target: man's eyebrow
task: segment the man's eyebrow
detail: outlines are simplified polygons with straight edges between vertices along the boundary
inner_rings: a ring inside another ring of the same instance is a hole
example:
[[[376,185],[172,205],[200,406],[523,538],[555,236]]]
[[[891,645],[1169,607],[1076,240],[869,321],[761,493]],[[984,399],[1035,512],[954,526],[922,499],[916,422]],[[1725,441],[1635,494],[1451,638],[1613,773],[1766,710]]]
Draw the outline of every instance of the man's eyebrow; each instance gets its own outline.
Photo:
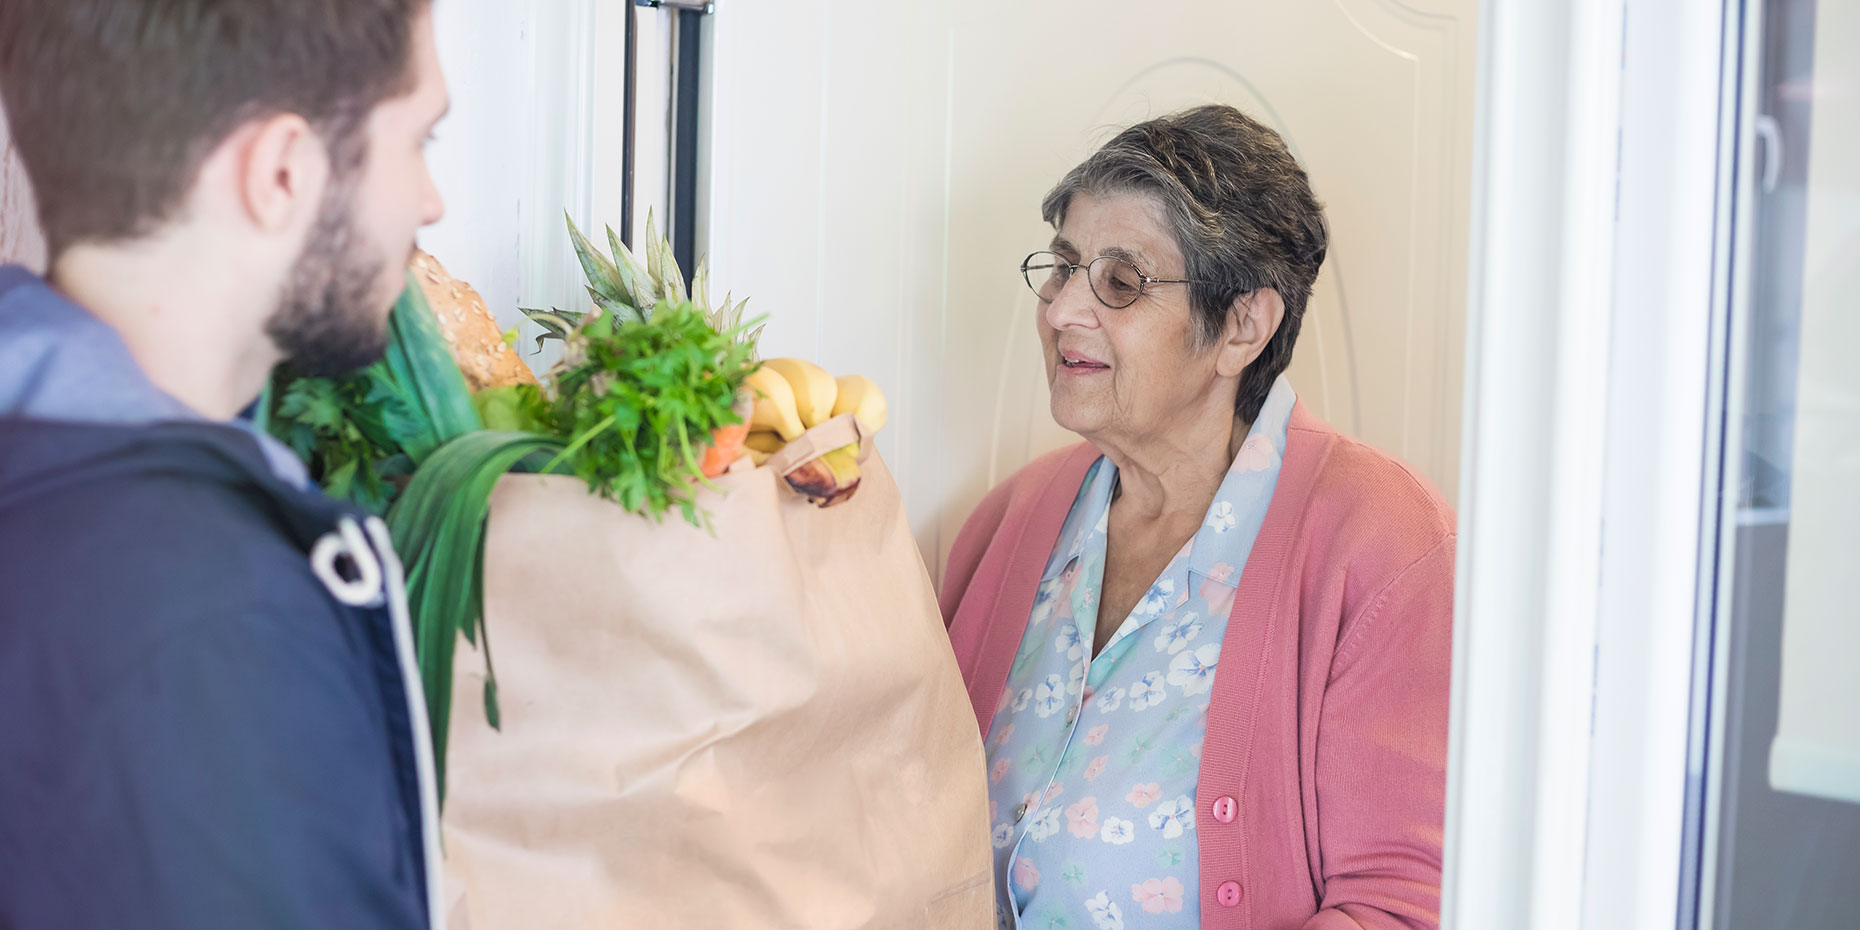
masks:
[[[1055,252],[1062,252],[1075,255],[1079,254],[1077,248],[1068,240],[1061,236],[1055,236],[1049,245],[1049,249]]]

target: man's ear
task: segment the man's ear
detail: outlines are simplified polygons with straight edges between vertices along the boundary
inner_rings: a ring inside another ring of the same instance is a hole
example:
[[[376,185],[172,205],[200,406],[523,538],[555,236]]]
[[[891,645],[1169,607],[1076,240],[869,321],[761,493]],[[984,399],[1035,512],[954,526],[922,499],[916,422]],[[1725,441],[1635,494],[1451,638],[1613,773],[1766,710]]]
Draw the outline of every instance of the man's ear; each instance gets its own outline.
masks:
[[[1262,354],[1281,325],[1284,315],[1283,299],[1274,288],[1262,288],[1256,291],[1238,296],[1231,306],[1222,340],[1218,347],[1217,372],[1224,377],[1237,377]]]
[[[240,128],[222,144],[235,147],[232,160],[241,205],[247,218],[261,231],[274,232],[302,224],[317,213],[331,173],[325,142],[300,115],[285,113],[253,121]]]

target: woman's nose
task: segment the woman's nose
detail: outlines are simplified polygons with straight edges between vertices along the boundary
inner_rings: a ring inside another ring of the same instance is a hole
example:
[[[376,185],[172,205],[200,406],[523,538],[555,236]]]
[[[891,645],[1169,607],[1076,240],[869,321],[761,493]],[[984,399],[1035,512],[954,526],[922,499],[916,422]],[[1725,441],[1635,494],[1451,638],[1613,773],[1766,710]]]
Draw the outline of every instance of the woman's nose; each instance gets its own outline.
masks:
[[[1055,298],[1046,304],[1043,313],[1048,324],[1055,329],[1094,327],[1098,324],[1097,310],[1102,306],[1092,291],[1087,277],[1081,270],[1066,281]]]

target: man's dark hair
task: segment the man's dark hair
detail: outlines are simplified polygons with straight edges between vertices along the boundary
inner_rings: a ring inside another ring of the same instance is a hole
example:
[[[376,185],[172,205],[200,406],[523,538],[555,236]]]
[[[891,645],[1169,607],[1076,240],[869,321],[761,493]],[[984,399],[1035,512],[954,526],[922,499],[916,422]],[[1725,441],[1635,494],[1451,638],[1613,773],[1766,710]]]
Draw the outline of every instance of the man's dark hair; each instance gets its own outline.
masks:
[[[32,184],[49,252],[54,257],[74,243],[122,241],[142,237],[176,216],[207,155],[239,125],[276,113],[300,114],[324,137],[337,173],[354,170],[366,158],[366,117],[378,103],[412,87],[412,20],[431,0],[0,0],[0,91],[18,151]]]
[[[1304,172],[1277,133],[1230,106],[1208,104],[1144,122],[1127,128],[1065,176],[1043,201],[1044,220],[1059,227],[1075,195],[1141,194],[1155,197],[1163,208],[1169,230],[1186,261],[1185,278],[1202,282],[1189,287],[1197,346],[1211,347],[1221,334],[1235,299],[1266,286],[1277,290],[1284,303],[1284,320],[1263,351],[1242,376],[1235,403],[1237,414],[1249,423],[1256,419],[1276,378],[1288,367],[1312,288],[1327,250],[1327,231],[1322,211]]]

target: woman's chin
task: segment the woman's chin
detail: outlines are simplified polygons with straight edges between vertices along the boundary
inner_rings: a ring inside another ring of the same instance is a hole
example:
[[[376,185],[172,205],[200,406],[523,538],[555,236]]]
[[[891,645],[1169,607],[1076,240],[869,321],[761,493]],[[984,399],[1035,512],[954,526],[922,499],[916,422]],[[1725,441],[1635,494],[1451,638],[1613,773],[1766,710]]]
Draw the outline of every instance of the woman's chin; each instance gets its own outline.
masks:
[[[1050,405],[1050,411],[1053,419],[1058,426],[1082,436],[1088,436],[1097,431],[1101,425],[1102,417],[1093,405],[1077,403],[1063,398],[1055,394]]]

